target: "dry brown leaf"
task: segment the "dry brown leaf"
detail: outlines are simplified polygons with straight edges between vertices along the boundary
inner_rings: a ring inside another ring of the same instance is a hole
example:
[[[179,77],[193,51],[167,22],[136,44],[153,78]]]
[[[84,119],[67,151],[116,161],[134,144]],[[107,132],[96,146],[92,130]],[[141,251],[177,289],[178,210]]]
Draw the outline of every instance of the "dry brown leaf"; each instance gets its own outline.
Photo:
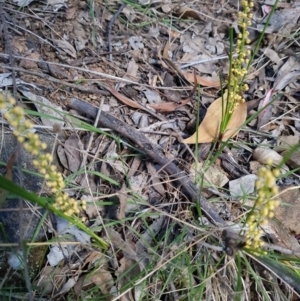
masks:
[[[229,179],[226,175],[225,171],[220,167],[216,164],[214,164],[205,169],[204,177],[205,177],[204,187],[208,187],[215,186],[222,187],[228,183]],[[204,162],[198,162],[197,164],[197,168],[196,170],[196,165],[191,165],[190,172],[191,178],[192,176],[194,180],[195,179],[203,172],[205,166]]]
[[[298,169],[300,166],[300,151],[294,151],[287,160],[287,165],[292,169]],[[282,153],[282,156],[286,156],[289,152],[289,150],[287,150]],[[297,170],[297,173],[299,173],[299,170]]]
[[[266,29],[266,33],[271,33],[284,30],[285,34],[288,35],[293,27],[294,26],[295,26],[300,15],[300,7],[296,7],[292,8],[286,8],[282,10],[278,10],[273,13],[269,21],[268,25]],[[264,30],[264,28],[265,24],[258,24],[256,28],[260,31]],[[265,18],[264,22],[267,19]]]
[[[73,288],[74,292],[77,295],[75,296],[80,296],[80,295],[82,291],[82,289],[84,285],[85,280],[87,276],[87,274],[83,274],[83,275],[79,277],[76,283]]]
[[[133,79],[137,80],[137,74],[139,66],[134,59],[133,57],[129,62],[127,68],[126,74],[122,77],[125,79]],[[122,88],[126,86],[127,84],[124,82],[122,82],[119,84],[119,88]]]
[[[65,16],[66,20],[70,20],[74,18],[76,13],[77,13],[79,0],[75,0],[75,1],[73,0],[70,4],[66,9],[66,11]]]
[[[65,142],[64,148],[66,157],[68,162],[68,167],[70,171],[75,172],[80,168],[81,162],[82,161],[81,157],[81,153],[79,149],[79,144],[81,143],[77,135],[75,134],[71,134],[70,136]]]
[[[68,54],[75,59],[77,58],[77,53],[75,49],[70,43],[65,40],[63,40],[53,39],[53,41],[57,46],[58,47],[64,51]]]
[[[225,94],[222,100],[222,96],[212,103],[208,109],[204,119],[203,120],[198,129],[198,140],[196,136],[197,132],[196,132],[190,137],[182,141],[188,144],[194,144],[198,141],[198,143],[206,143],[211,142],[218,139],[220,126],[222,119],[222,101],[224,102],[224,107],[226,106],[227,98]],[[246,120],[247,114],[247,106],[246,102],[239,104],[233,113],[223,136],[222,137],[222,141],[225,141],[233,137],[238,134],[240,128]]]
[[[111,229],[107,229],[107,234],[110,241],[116,250],[122,250],[123,254],[126,258],[129,258],[137,261],[137,256],[135,251],[131,248],[130,244],[126,241],[124,241],[120,234],[116,231],[110,228]]]
[[[253,153],[253,159],[257,161],[262,164],[267,164],[267,163],[270,159],[272,160],[272,164],[275,166],[279,165],[282,162],[283,158],[282,156],[272,149],[265,147],[260,146],[255,149]]]
[[[197,83],[203,86],[212,87],[220,87],[220,81],[218,80],[208,79],[204,77],[202,77],[198,75],[196,75],[197,81]],[[187,71],[183,72],[182,73],[182,74],[185,78],[187,80],[194,83],[194,74],[189,72],[185,72]]]
[[[266,147],[260,146],[256,148],[253,153],[253,159],[257,161],[262,164],[267,164],[269,160],[272,160],[272,165],[274,166],[278,166],[283,161],[283,157],[275,151],[272,149]],[[281,167],[281,172],[284,173],[290,170],[289,169],[285,164]]]
[[[278,245],[296,252],[300,252],[300,246],[298,241],[292,233],[290,229],[285,226],[284,223],[280,222],[275,213],[276,217],[268,220],[268,224],[267,225],[262,227],[265,233],[273,233],[274,237],[279,241],[275,243],[278,244]],[[295,256],[299,257],[298,255]]]
[[[120,200],[120,205],[119,212],[117,213],[117,217],[120,221],[121,220],[125,218],[125,213],[127,205],[127,197],[128,199],[126,186],[127,185],[123,184],[121,189],[118,194],[119,202]]]
[[[20,63],[20,67],[24,68],[25,69],[37,69],[38,67],[37,62],[31,60],[39,60],[40,58],[40,54],[38,52],[34,51],[27,55],[26,56],[26,57],[22,59]]]
[[[203,21],[203,18],[200,17],[197,11],[194,10],[187,6],[182,6],[174,13],[179,17],[184,19],[189,18],[189,17],[199,21]]]
[[[300,189],[296,186],[291,186],[289,187],[285,187],[280,189],[279,199],[281,202],[280,206],[275,209],[275,217],[289,229],[297,234],[300,234],[299,224],[300,204]]]
[[[39,279],[34,283],[36,287],[37,287],[41,288],[37,291],[42,290],[44,294],[49,294],[55,292],[60,289],[62,285],[66,282],[66,277],[64,273],[62,273],[62,268],[58,267],[45,266],[42,270],[39,275]]]
[[[272,117],[272,103],[271,105],[272,99],[272,93],[273,89],[272,89],[270,90],[269,90],[266,96],[260,103],[258,109],[259,110],[263,108],[264,108],[260,113],[258,116],[258,120],[257,129],[263,131],[268,131],[268,127],[263,127],[265,125],[269,122],[271,117]],[[262,126],[263,128],[261,129]]]
[[[277,146],[274,147],[274,150],[277,151],[282,152],[288,150],[289,150],[294,146],[299,143],[299,139],[298,135],[289,135],[287,136],[280,136],[278,140],[277,141]]]
[[[277,65],[277,67],[281,66],[283,64],[283,60],[280,57],[277,52],[268,47],[264,50],[264,54],[273,62]]]
[[[150,105],[152,108],[160,112],[166,112],[164,113],[171,112],[172,112],[185,105],[189,102],[190,98],[186,98],[188,99],[184,100],[180,103],[166,102],[162,102],[158,104],[154,104]]]
[[[135,261],[125,257],[123,257],[120,261],[120,265],[117,271],[116,272],[118,288],[120,289],[124,287],[124,285],[133,281],[139,275],[140,271],[139,267]],[[135,300],[134,295],[134,289],[132,288],[124,294],[121,295],[119,299],[121,301],[133,301]]]
[[[279,91],[284,89],[287,85],[297,77],[299,77],[300,73],[300,62],[297,57],[291,56],[286,62],[280,69],[277,74],[276,78],[274,82],[274,89],[275,91],[279,90]]]
[[[127,97],[120,93],[114,88],[112,86],[106,85],[105,84],[105,88],[113,95],[118,99],[124,103],[125,104],[133,108],[145,110],[145,108],[136,102]]]
[[[111,273],[104,269],[100,268],[98,270],[89,277],[89,280],[93,282],[95,285],[99,287],[101,291],[104,295],[108,295],[110,292],[110,290],[114,283],[113,277],[112,277]]]
[[[149,175],[151,175],[151,180],[153,188],[161,195],[163,195],[167,192],[166,191],[161,181],[156,169],[155,168],[152,163],[148,162],[146,164]]]

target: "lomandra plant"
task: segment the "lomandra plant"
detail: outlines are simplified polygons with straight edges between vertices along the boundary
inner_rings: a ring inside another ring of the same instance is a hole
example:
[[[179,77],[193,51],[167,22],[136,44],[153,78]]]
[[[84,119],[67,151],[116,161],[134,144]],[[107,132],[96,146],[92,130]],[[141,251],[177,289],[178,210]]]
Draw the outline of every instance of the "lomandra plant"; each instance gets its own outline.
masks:
[[[278,194],[278,188],[276,184],[276,180],[280,174],[279,168],[272,168],[272,162],[273,161],[269,160],[266,166],[261,167],[258,173],[258,178],[256,182],[257,196],[256,200],[249,215],[248,213],[246,224],[246,231],[245,235],[246,241],[246,246],[253,249],[255,251],[259,250],[263,246],[263,242],[261,239],[263,232],[260,227],[268,225],[268,219],[273,218],[274,216],[274,210],[280,205],[280,201],[276,197]]]
[[[225,141],[237,134],[241,125],[245,122],[247,115],[247,107],[242,93],[248,90],[248,86],[245,82],[245,78],[250,64],[251,52],[247,45],[251,42],[249,38],[249,33],[248,28],[251,24],[252,12],[251,12],[254,5],[253,1],[249,0],[244,0],[240,2],[243,8],[238,15],[238,23],[240,28],[240,32],[237,37],[236,45],[233,48],[233,32],[231,28],[230,33],[229,64],[229,72],[227,84],[227,89],[224,90],[221,97],[214,101],[208,109],[205,117],[195,134],[183,141],[188,144],[193,143],[207,143],[216,140],[220,140]]]
[[[33,163],[37,168],[40,174],[44,176],[47,187],[48,186],[50,193],[53,197],[55,201],[48,202],[44,199],[18,186],[11,181],[0,175],[0,188],[18,195],[49,210],[58,215],[66,219],[71,223],[87,233],[103,248],[107,248],[107,243],[95,234],[95,233],[80,222],[78,215],[80,208],[85,209],[86,204],[85,201],[77,201],[64,192],[65,184],[62,175],[57,171],[56,166],[52,164],[52,155],[44,151],[47,147],[47,145],[41,141],[38,135],[32,131],[33,124],[30,120],[26,119],[24,109],[18,105],[13,97],[4,95],[0,93],[0,111],[5,111],[4,116],[7,120],[10,126],[14,129],[13,133],[16,137],[19,143],[23,145],[24,149],[30,153],[34,158]]]
[[[68,216],[79,213],[79,202],[68,196],[63,190],[65,186],[62,176],[56,169],[56,168],[52,163],[53,158],[52,158],[51,154],[42,152],[47,148],[46,143],[40,141],[39,136],[31,131],[33,127],[32,121],[25,119],[25,114],[23,108],[17,104],[13,97],[7,97],[7,101],[4,95],[0,95],[0,110],[8,109],[4,115],[10,125],[14,128],[13,133],[16,137],[19,143],[23,145],[24,149],[37,158],[33,161],[33,165],[37,167],[40,173],[44,176],[47,185],[51,192],[55,197],[54,206],[59,209]],[[80,204],[85,206],[85,203]]]

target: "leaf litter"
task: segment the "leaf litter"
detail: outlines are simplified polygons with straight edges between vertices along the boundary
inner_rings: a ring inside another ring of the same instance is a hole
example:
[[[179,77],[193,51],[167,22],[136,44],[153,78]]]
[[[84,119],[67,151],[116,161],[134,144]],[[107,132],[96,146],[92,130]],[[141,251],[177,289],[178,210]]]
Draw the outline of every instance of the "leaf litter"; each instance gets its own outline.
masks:
[[[100,95],[104,97],[105,111],[143,132],[171,160],[175,160],[183,174],[167,175],[163,167],[146,159],[142,149],[136,149],[133,143],[121,137],[112,143],[103,133],[95,135],[91,147],[87,149],[85,132],[68,129],[62,120],[58,126],[64,135],[58,139],[58,154],[61,170],[72,186],[68,191],[79,199],[88,199],[87,210],[82,210],[80,217],[91,227],[110,242],[112,248],[106,255],[94,250],[89,237],[83,237],[75,226],[66,231],[58,231],[57,235],[68,235],[69,246],[58,243],[49,248],[47,255],[53,256],[48,265],[44,264],[38,277],[37,286],[46,286],[44,294],[63,298],[73,291],[78,295],[91,299],[90,286],[96,287],[102,295],[121,300],[139,300],[149,293],[155,299],[167,293],[175,299],[181,299],[174,293],[188,287],[184,277],[164,286],[160,279],[147,274],[151,282],[149,292],[144,292],[138,285],[123,294],[121,289],[139,277],[150,263],[155,264],[154,257],[159,256],[162,267],[152,273],[157,276],[156,271],[169,271],[174,267],[167,262],[180,256],[181,245],[198,255],[198,250],[192,246],[201,231],[190,208],[193,204],[178,184],[177,177],[193,177],[194,160],[181,143],[211,143],[217,139],[222,113],[222,98],[218,98],[221,76],[227,78],[229,67],[226,57],[228,24],[232,24],[238,34],[234,12],[238,9],[231,2],[214,1],[214,5],[207,4],[139,1],[140,10],[128,3],[113,24],[111,46],[114,60],[109,62],[108,43],[105,28],[120,4],[112,1],[107,7],[95,1],[92,16],[87,4],[82,2],[49,1],[45,3],[28,1],[11,1],[25,10],[19,11],[9,1],[2,7],[14,22],[8,23],[15,67],[22,68],[13,76],[5,58],[1,55],[1,88],[13,90],[15,84],[20,92],[34,103],[41,116],[35,120],[52,129],[69,109],[68,105],[71,98],[81,99],[99,107]],[[242,211],[243,197],[254,190],[255,169],[249,166],[265,164],[270,157],[278,165],[286,152],[299,141],[297,100],[299,96],[299,62],[294,54],[299,50],[297,32],[299,8],[295,3],[280,2],[279,8],[272,17],[268,32],[246,79],[250,89],[245,94],[247,102],[239,106],[222,139],[234,141],[229,147],[238,166],[250,171],[248,175],[242,174],[233,163],[225,169],[225,160],[222,156],[205,175],[213,189],[205,192],[207,197],[214,201],[213,207],[225,221],[238,219]],[[285,235],[279,234],[281,246],[285,236],[297,240],[292,233],[298,234],[295,224],[298,211],[298,199],[296,195],[284,198],[287,204],[292,200],[293,213],[285,211],[282,205],[276,214],[282,226],[272,225],[266,232],[278,233],[280,229],[286,229]],[[260,32],[273,3],[256,3],[251,27]],[[296,173],[280,180],[280,185],[294,188],[300,183]],[[300,166],[297,154],[281,168],[282,173]],[[217,278],[207,281],[206,299],[214,297]],[[200,123],[197,137],[195,131],[198,105],[205,116]],[[105,79],[89,70],[119,77],[119,81],[109,77]],[[83,173],[79,175],[84,152],[88,153]],[[183,240],[177,240],[187,225],[188,230]],[[243,126],[249,116],[256,116],[249,125]],[[122,88],[130,88],[135,93],[125,95]],[[1,54],[8,53],[5,44],[1,44]],[[164,21],[172,17],[172,30]],[[146,20],[151,22],[147,26],[136,27]],[[83,93],[75,87],[84,87],[89,92]],[[198,87],[203,101],[198,104]],[[232,288],[228,288],[223,294],[233,294]],[[72,264],[77,267],[71,270],[67,265]],[[258,114],[259,110],[267,105],[266,109]],[[49,111],[40,111],[48,107],[53,109]],[[47,277],[51,274],[52,280],[47,282]],[[59,81],[55,83],[48,74]],[[225,210],[223,206],[229,206],[231,210]],[[232,197],[225,194],[226,188]],[[233,279],[228,271],[227,278]],[[103,227],[106,223],[114,226]],[[73,247],[75,242],[82,243]]]

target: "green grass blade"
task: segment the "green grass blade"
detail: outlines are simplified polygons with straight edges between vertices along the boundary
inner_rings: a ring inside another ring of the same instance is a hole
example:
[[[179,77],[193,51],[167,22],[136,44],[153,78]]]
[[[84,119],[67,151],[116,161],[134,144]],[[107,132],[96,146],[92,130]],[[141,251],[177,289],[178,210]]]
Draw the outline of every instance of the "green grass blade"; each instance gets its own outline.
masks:
[[[0,188],[4,189],[16,195],[49,210],[55,214],[69,221],[72,225],[76,226],[83,231],[92,237],[98,243],[101,248],[106,249],[108,245],[105,241],[98,236],[91,230],[82,223],[80,222],[78,218],[65,215],[62,211],[59,210],[49,203],[47,202],[45,198],[39,197],[34,193],[28,191],[22,188],[11,181],[0,175]]]

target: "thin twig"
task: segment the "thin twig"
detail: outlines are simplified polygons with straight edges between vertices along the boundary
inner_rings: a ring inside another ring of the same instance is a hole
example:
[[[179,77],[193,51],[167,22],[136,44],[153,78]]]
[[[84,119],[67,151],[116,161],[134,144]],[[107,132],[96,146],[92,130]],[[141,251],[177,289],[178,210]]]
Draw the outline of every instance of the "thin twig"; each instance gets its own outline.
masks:
[[[108,46],[109,55],[109,59],[112,63],[113,58],[112,57],[112,52],[111,37],[111,33],[113,25],[115,21],[119,15],[126,6],[127,4],[123,2],[117,11],[112,17],[109,22],[107,28]]]

